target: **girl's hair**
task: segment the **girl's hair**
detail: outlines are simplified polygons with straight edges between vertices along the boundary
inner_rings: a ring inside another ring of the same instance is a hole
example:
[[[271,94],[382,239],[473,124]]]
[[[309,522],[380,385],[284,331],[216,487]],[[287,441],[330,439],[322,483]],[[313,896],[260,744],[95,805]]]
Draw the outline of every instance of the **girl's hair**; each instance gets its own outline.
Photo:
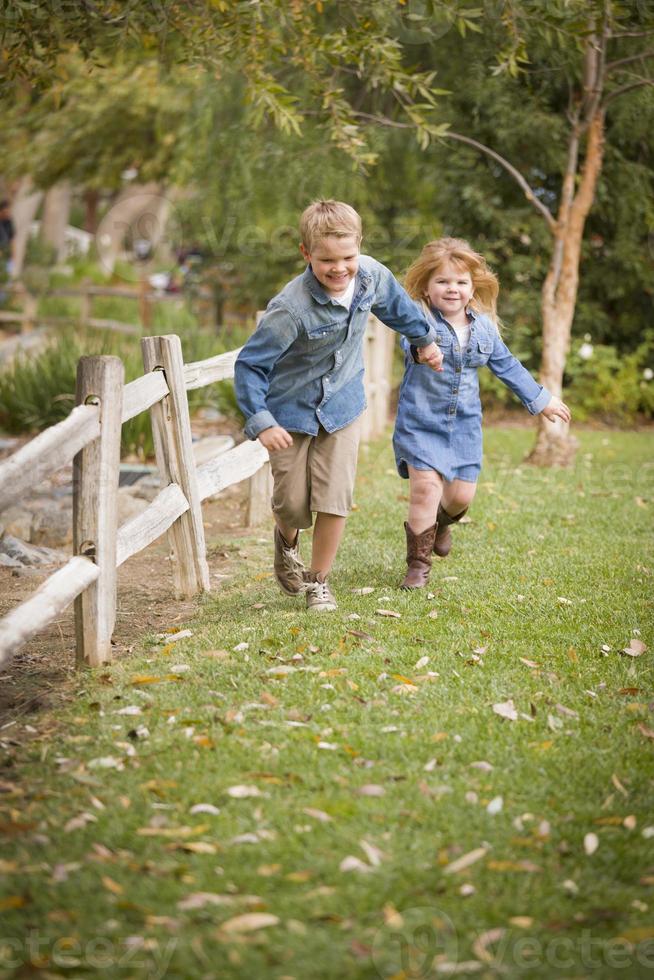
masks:
[[[428,310],[427,293],[427,284],[433,273],[446,264],[450,263],[468,271],[471,277],[473,288],[473,295],[469,305],[474,311],[488,315],[499,329],[499,319],[497,313],[497,299],[499,291],[499,282],[482,255],[474,251],[466,240],[446,237],[431,242],[424,246],[420,255],[410,266],[405,277],[405,287],[408,293]]]

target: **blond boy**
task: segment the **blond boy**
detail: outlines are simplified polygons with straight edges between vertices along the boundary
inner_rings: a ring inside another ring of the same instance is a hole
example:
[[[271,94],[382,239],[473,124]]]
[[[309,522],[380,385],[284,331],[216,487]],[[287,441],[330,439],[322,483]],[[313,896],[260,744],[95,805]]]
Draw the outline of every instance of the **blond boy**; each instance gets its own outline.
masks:
[[[258,438],[270,454],[274,485],[272,503],[274,520],[275,574],[281,589],[290,596],[305,594],[307,610],[332,611],[338,606],[327,582],[352,504],[360,429],[360,417],[365,408],[362,344],[367,321],[371,312],[421,350],[422,361],[439,371],[443,357],[433,341],[434,334],[421,309],[412,301],[386,267],[359,252],[362,234],[360,217],[350,205],[332,200],[320,200],[307,207],[300,220],[301,250],[308,268],[289,283],[270,302],[258,326],[239,355],[234,371],[237,400],[246,419],[245,432],[252,439]],[[315,515],[310,569],[306,569],[299,555],[299,530],[311,527]]]

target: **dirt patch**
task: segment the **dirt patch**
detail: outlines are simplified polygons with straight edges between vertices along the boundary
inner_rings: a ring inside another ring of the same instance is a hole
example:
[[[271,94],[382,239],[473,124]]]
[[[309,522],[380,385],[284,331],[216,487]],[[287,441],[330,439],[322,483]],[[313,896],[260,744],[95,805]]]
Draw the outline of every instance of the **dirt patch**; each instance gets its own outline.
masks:
[[[4,671],[0,671],[0,731],[5,725],[9,736],[14,719],[29,723],[45,710],[52,711],[58,705],[73,698],[76,690],[83,682],[83,675],[75,666],[75,634],[72,604],[59,618],[20,649]],[[156,632],[192,619],[196,608],[196,600],[175,600],[165,535],[121,566],[118,575],[117,621],[114,636],[114,657],[128,656],[135,643],[147,633]],[[228,573],[231,559],[221,545],[244,533],[247,481],[224,491],[218,499],[203,503],[203,519],[205,523],[212,591],[217,591],[222,575]],[[33,593],[45,577],[14,577],[11,569],[0,566],[0,618]]]

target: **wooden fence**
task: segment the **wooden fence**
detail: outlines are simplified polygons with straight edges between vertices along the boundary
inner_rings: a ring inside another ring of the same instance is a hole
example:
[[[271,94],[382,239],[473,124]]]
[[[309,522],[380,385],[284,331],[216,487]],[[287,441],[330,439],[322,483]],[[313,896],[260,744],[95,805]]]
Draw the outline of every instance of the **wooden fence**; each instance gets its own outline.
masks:
[[[0,512],[49,475],[73,460],[73,557],[46,580],[33,595],[0,620],[0,669],[26,640],[53,621],[74,600],[75,606],[77,662],[95,666],[111,659],[111,636],[115,625],[117,567],[168,531],[175,593],[179,598],[210,590],[201,507],[201,502],[245,478],[251,478],[249,517],[253,523],[269,512],[270,482],[268,454],[259,441],[247,441],[197,467],[194,462],[187,392],[232,377],[239,349],[199,362],[184,364],[180,339],[174,335],[141,338],[145,375],[125,385],[122,360],[112,356],[84,356],[78,364],[76,406],[66,419],[41,433],[0,465]],[[143,512],[117,527],[121,425],[145,410],[150,410],[157,463],[163,488]],[[364,346],[369,407],[364,423],[364,438],[371,439],[383,429],[388,419],[389,368],[394,334],[371,316]]]
[[[151,289],[146,280],[138,282],[138,288],[85,285],[77,287],[63,287],[47,290],[40,298],[60,297],[79,300],[79,310],[77,316],[48,314],[44,315],[37,313],[39,298],[30,292],[21,284],[5,284],[2,290],[13,293],[22,306],[21,310],[0,310],[0,323],[19,323],[22,331],[28,333],[38,324],[53,326],[73,320],[83,327],[112,330],[119,333],[138,336],[151,328],[153,307],[156,303],[185,300],[185,294],[181,292],[165,292]],[[114,319],[94,317],[92,313],[93,301],[98,298],[115,298],[133,300],[138,304],[138,323],[128,323]],[[204,287],[199,294],[205,301],[211,298],[211,292]]]

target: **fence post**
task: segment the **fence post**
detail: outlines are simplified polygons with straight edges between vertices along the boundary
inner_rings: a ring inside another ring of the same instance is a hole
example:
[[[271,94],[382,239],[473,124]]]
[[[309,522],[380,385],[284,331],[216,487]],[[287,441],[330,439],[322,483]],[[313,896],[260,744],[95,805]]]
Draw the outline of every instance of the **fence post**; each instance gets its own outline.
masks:
[[[116,555],[122,400],[124,373],[122,361],[116,356],[83,356],[78,363],[76,404],[100,404],[100,436],[79,452],[73,460],[73,554],[91,558],[99,568],[99,576],[75,601],[76,645],[78,663],[96,666],[111,659],[111,638],[115,623],[116,609]]]
[[[144,365],[146,372],[163,369],[170,394],[151,407],[151,419],[157,464],[163,485],[175,483],[181,488],[189,504],[189,509],[174,522],[167,535],[173,556],[173,576],[177,596],[186,597],[210,589],[202,513],[192,446],[189,410],[183,371],[184,367],[180,338],[174,335],[141,338]]]
[[[249,494],[247,512],[247,526],[251,527],[259,524],[271,517],[271,499],[273,487],[272,474],[270,463],[266,461],[249,479]]]

